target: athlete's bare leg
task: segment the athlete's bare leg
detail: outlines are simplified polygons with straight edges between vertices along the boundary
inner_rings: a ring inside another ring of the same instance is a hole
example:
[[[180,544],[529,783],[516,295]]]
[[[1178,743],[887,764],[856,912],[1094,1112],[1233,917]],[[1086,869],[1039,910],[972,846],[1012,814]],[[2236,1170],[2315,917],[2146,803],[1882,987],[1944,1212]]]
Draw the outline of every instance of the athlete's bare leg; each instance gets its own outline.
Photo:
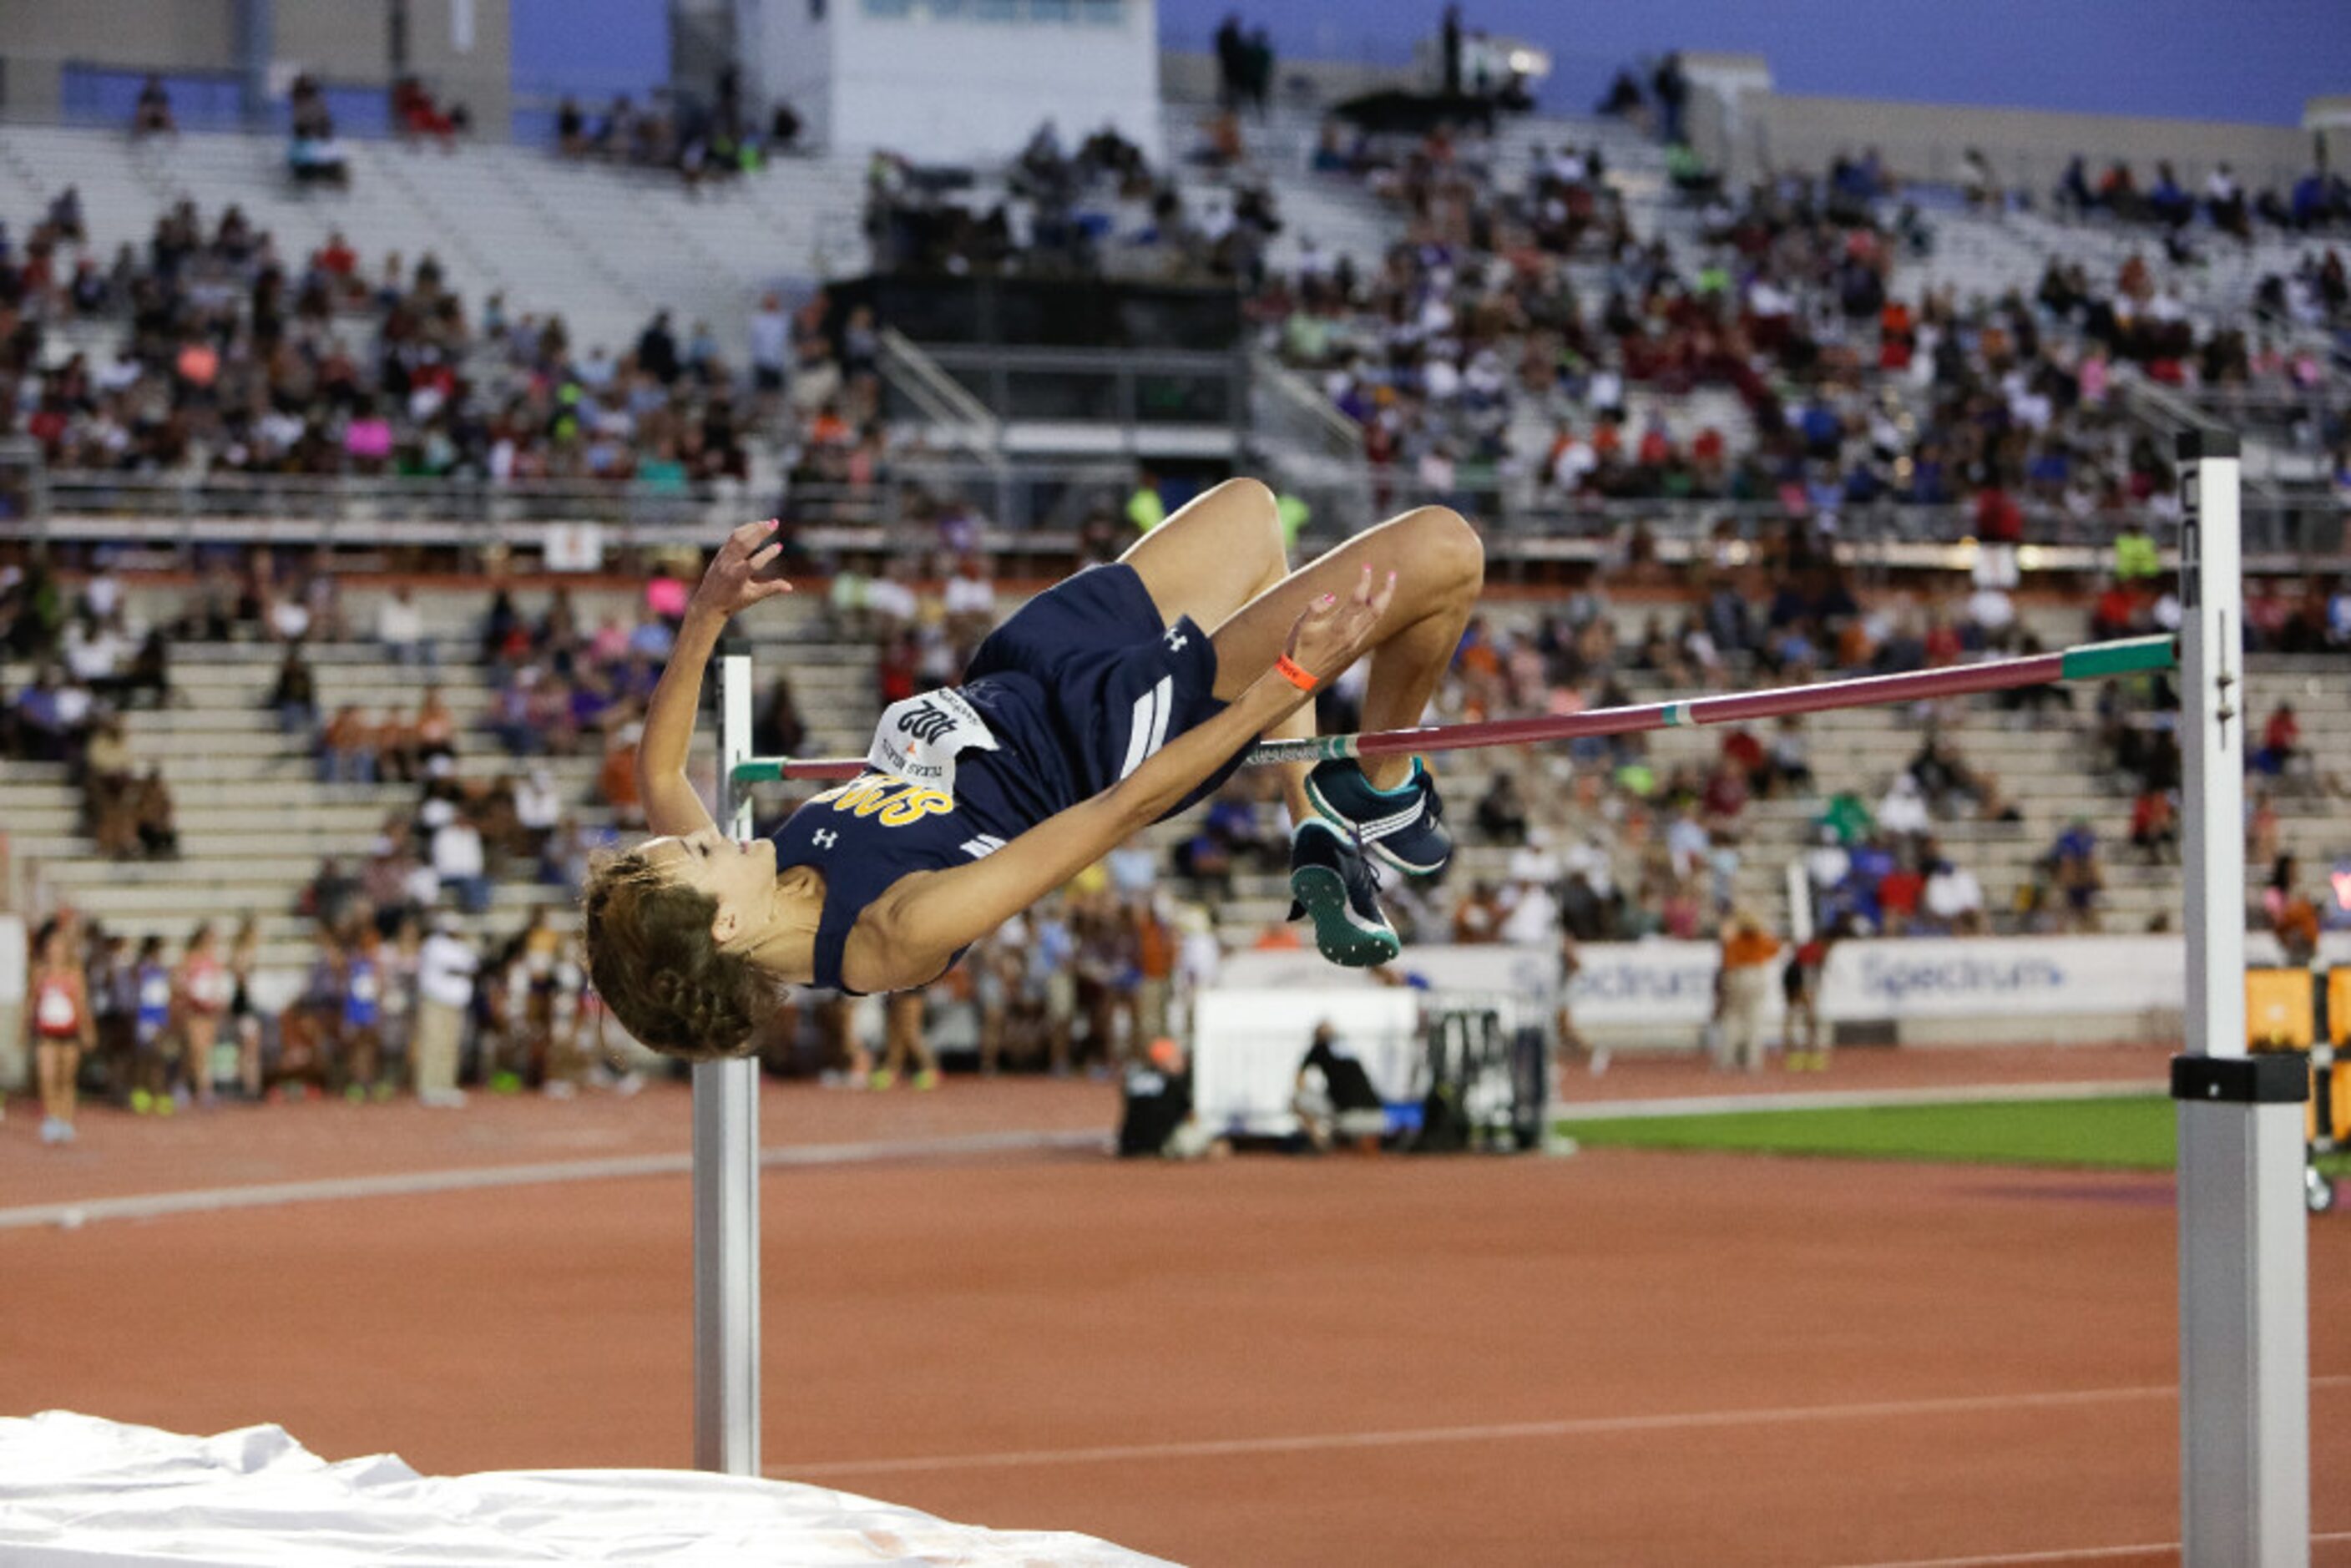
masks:
[[[1325,594],[1352,594],[1368,568],[1378,583],[1393,571],[1398,577],[1395,596],[1375,633],[1362,720],[1366,731],[1417,726],[1455,653],[1483,584],[1483,544],[1460,515],[1444,507],[1422,507],[1407,513],[1353,538],[1259,592],[1213,631],[1220,665],[1216,695],[1228,700],[1238,695],[1282,653],[1293,625],[1312,601]],[[1397,788],[1411,775],[1409,756],[1364,759],[1364,775],[1377,789]]]
[[[1126,551],[1121,559],[1137,571],[1166,623],[1185,614],[1212,631],[1226,624],[1241,608],[1282,582],[1290,571],[1274,493],[1256,479],[1236,478],[1220,484],[1186,505]],[[1293,824],[1311,815],[1304,792],[1306,764],[1281,767],[1283,793]],[[1267,739],[1311,737],[1316,732],[1313,705],[1309,704],[1264,733]]]

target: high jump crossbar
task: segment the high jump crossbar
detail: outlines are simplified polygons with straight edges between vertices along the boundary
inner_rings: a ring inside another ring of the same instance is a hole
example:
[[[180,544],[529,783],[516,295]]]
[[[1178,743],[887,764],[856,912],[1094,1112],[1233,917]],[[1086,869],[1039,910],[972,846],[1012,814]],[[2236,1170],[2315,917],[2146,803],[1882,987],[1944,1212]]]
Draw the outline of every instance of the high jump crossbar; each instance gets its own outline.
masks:
[[[1250,766],[1541,744],[1674,727],[1740,723],[1808,713],[1927,700],[2168,669],[2178,663],[2176,641],[2167,634],[2094,643],[2038,655],[1985,661],[1924,671],[1834,680],[1758,691],[1502,720],[1264,742],[1253,747],[1245,760]],[[852,779],[869,769],[864,758],[746,758],[730,770],[735,786],[781,780]]]
[[[2303,1121],[2309,1073],[2298,1055],[2249,1055],[2244,1014],[2242,787],[2245,750],[2238,445],[2233,433],[2204,430],[2181,435],[2180,634],[2103,643],[2024,658],[1555,716],[1262,744],[1249,754],[1253,765],[1520,745],[1961,695],[2179,667],[2188,1000],[2185,1051],[2171,1061],[2179,1149],[2177,1206],[2180,1321],[2181,1538],[2185,1563],[2302,1568],[2310,1548],[2307,1247],[2303,1194]],[[696,1467],[742,1476],[760,1473],[758,1064],[744,1058],[694,1067],[695,1444]],[[866,771],[863,760],[751,757],[751,660],[737,654],[723,664],[719,821],[737,837],[752,832],[751,784],[783,779],[847,779]]]

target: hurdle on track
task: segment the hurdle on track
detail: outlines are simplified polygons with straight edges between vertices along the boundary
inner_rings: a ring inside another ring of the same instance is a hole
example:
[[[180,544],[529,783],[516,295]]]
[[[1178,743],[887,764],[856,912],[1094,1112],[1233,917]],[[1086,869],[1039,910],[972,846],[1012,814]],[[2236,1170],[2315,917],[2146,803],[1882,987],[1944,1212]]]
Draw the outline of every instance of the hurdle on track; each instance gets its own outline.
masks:
[[[2242,670],[2237,449],[2233,434],[2183,435],[2182,635],[2136,638],[1931,670],[1524,718],[1261,743],[1245,759],[1251,766],[1515,746],[1936,699],[2180,667],[2186,832],[2187,1050],[2171,1065],[2179,1134],[2178,1189],[2181,1307],[2182,1537],[2187,1563],[2304,1563],[2309,1542],[2307,1298],[2301,1105],[2308,1082],[2298,1056],[2250,1057],[2243,1018]],[[759,1444],[757,1064],[741,1059],[694,1068],[695,1465],[726,1473],[757,1475]],[[737,837],[752,832],[750,785],[776,780],[847,780],[869,770],[864,758],[754,758],[750,753],[751,660],[737,654],[723,661],[719,820]]]

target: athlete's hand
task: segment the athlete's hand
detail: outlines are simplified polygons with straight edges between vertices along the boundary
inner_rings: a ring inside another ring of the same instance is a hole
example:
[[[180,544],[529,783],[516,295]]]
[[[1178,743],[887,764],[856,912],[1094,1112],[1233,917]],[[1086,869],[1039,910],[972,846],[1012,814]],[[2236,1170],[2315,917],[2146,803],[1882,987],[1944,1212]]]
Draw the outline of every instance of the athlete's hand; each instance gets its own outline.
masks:
[[[1392,570],[1375,588],[1374,569],[1366,565],[1354,590],[1344,598],[1327,593],[1309,606],[1294,624],[1287,643],[1287,654],[1316,677],[1318,685],[1336,677],[1365,652],[1395,597],[1398,575]]]
[[[732,531],[712,561],[693,597],[690,607],[728,617],[765,599],[791,591],[791,583],[781,579],[759,579],[757,574],[774,561],[780,553],[780,544],[774,537],[780,521],[771,518],[743,525]]]

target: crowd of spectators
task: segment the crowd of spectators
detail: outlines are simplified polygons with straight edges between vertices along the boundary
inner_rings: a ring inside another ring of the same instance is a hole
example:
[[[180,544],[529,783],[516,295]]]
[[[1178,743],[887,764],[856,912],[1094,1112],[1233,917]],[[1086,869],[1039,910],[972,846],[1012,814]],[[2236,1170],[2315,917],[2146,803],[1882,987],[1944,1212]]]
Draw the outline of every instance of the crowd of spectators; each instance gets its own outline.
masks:
[[[2249,193],[2225,160],[2216,162],[2199,192],[2182,181],[2168,160],[2158,160],[2152,182],[2143,187],[2130,163],[2116,160],[2094,176],[2085,158],[2078,154],[2071,159],[2050,199],[2059,211],[2075,217],[2105,216],[2121,222],[2179,232],[2203,216],[2212,227],[2251,243],[2256,222],[2296,235],[2351,230],[2351,185],[2340,172],[2314,163],[2282,192],[2273,187]]]
[[[89,246],[76,191],[64,191],[18,248],[0,226],[0,377],[17,390],[0,403],[0,434],[27,434],[56,469],[174,476],[395,476],[508,483],[635,481],[646,495],[684,494],[690,485],[746,481],[755,420],[788,405],[738,382],[736,359],[701,321],[684,331],[662,310],[625,350],[574,343],[561,317],[513,313],[496,293],[469,313],[434,254],[389,255],[371,269],[338,232],[305,258],[288,257],[235,205],[209,219],[183,200],[162,214],[144,247],[124,245],[106,262]],[[119,325],[123,335],[111,360],[46,351],[48,329],[97,321]],[[832,366],[831,339],[800,340],[799,371],[858,396],[860,382]],[[788,407],[816,427],[834,400],[802,392]]]
[[[616,95],[601,113],[591,115],[569,96],[560,100],[555,118],[556,148],[559,157],[674,172],[690,190],[758,172],[768,155],[794,150],[802,124],[789,104],[778,103],[764,128],[757,124],[741,97],[738,73],[730,67],[720,78],[715,95],[708,102],[695,94],[659,89],[642,105],[626,94]]]

